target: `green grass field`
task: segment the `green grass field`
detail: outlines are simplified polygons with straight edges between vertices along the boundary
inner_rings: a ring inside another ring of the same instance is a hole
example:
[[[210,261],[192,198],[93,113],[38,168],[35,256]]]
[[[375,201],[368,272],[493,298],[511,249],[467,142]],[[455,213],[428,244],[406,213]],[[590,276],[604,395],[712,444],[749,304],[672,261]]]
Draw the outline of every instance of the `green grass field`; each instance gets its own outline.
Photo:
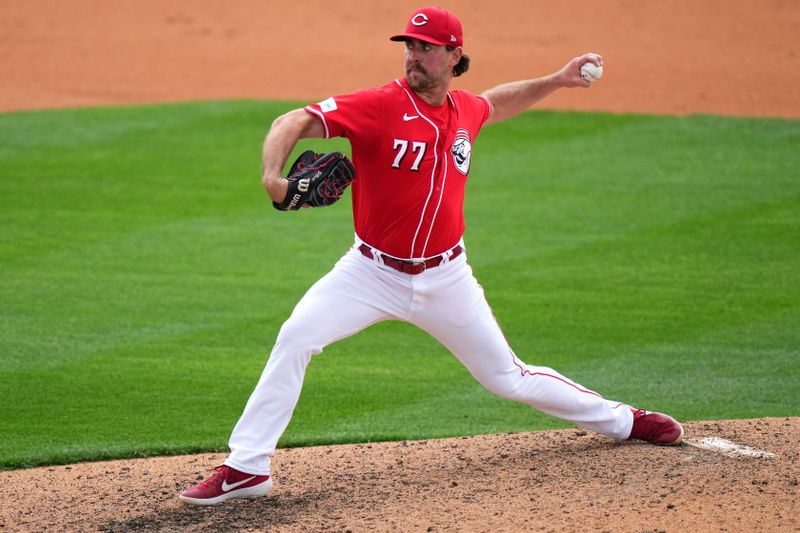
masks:
[[[0,392],[0,468],[121,457],[225,449],[227,437],[262,369],[279,327],[309,285],[328,270],[353,241],[348,200],[328,209],[283,213],[273,210],[260,184],[260,146],[270,122],[292,104],[242,101],[0,114]],[[484,130],[475,146],[466,209],[469,258],[516,353],[530,363],[552,366],[605,396],[670,413],[685,420],[800,415],[800,121],[754,119],[533,112]],[[427,335],[403,323],[384,323],[332,346],[312,362],[297,412],[282,442],[283,446],[432,437],[564,427],[562,422],[486,393],[451,356]],[[301,143],[301,148],[348,148],[344,141]]]

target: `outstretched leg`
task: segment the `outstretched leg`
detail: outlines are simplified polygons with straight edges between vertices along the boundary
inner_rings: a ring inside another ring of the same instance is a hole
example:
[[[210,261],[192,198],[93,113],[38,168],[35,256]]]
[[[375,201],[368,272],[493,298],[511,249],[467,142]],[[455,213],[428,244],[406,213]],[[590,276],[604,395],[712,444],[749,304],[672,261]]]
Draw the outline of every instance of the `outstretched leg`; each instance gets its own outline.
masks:
[[[465,258],[443,268],[425,272],[415,284],[415,296],[421,303],[412,315],[411,322],[427,331],[445,345],[467,368],[480,383],[497,395],[527,404],[543,412],[616,439],[641,438],[634,430],[634,421],[648,423],[651,429],[644,440],[665,444],[680,443],[681,426],[669,417],[642,419],[640,413],[624,403],[605,399],[599,394],[569,379],[550,368],[525,364],[517,357],[509,346],[486,301],[482,289],[475,279]],[[673,433],[666,437],[655,437],[654,423],[671,421]],[[657,442],[656,438],[671,438],[670,442]]]

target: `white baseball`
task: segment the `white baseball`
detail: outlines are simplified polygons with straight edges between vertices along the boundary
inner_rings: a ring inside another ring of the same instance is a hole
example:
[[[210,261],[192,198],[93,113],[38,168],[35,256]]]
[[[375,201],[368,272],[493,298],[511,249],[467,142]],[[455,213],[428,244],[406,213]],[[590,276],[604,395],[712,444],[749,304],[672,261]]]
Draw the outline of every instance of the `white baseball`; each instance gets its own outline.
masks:
[[[587,62],[582,65],[580,69],[581,77],[587,81],[592,82],[598,80],[602,77],[603,73],[603,66],[598,66],[591,62]]]

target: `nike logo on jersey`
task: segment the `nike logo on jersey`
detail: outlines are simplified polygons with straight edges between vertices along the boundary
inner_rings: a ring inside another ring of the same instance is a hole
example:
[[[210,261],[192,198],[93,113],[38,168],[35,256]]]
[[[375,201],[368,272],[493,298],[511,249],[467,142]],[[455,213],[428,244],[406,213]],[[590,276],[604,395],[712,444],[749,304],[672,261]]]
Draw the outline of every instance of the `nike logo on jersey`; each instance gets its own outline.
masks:
[[[410,116],[406,113],[404,113],[403,118],[404,121],[410,121],[419,118],[419,116],[417,115]]]
[[[241,485],[242,485],[255,478],[257,476],[252,476],[245,479],[228,485],[227,480],[224,480],[221,487],[223,492],[227,492]]]

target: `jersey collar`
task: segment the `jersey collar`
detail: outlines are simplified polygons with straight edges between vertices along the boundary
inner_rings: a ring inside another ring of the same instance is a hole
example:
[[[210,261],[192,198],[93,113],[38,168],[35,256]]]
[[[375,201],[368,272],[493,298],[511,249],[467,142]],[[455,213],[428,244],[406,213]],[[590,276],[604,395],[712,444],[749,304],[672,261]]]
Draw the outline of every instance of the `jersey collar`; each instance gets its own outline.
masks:
[[[410,86],[406,78],[404,77],[396,81],[411,94],[417,104],[423,107],[433,114],[441,113],[448,105],[453,106],[453,99],[449,90],[446,95],[445,103],[439,106],[435,106],[428,103],[419,96]]]

